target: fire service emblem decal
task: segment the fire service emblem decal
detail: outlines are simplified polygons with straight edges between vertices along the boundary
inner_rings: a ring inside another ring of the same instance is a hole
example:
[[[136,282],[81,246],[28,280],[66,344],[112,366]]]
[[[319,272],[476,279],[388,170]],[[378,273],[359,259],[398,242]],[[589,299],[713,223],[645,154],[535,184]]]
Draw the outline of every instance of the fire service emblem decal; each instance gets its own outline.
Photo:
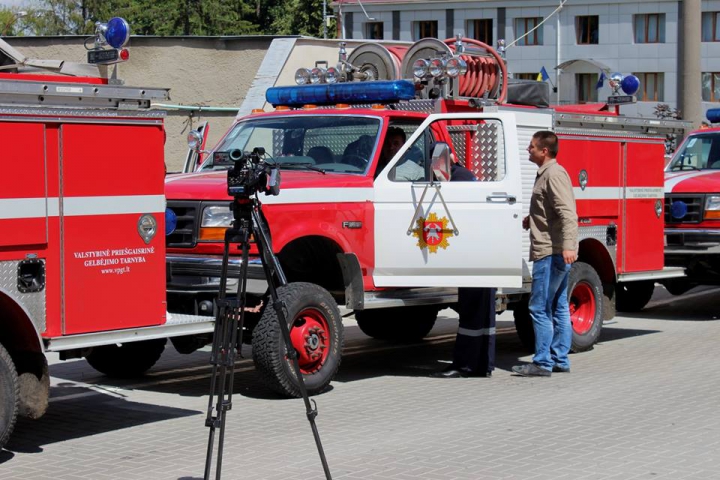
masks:
[[[438,248],[446,249],[449,246],[448,239],[454,236],[453,230],[448,228],[448,219],[444,217],[440,218],[434,213],[430,213],[427,219],[422,217],[418,218],[416,222],[417,226],[413,231],[413,236],[419,239],[417,245],[422,249],[427,248],[430,253],[437,253]]]

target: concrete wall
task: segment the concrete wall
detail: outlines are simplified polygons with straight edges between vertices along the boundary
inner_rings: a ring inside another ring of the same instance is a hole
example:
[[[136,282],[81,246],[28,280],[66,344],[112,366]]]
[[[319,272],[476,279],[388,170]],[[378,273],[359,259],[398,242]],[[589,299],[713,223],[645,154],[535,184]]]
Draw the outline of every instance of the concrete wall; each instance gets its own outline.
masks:
[[[248,37],[132,37],[128,47],[130,54],[129,61],[119,64],[118,77],[126,81],[126,85],[170,88],[171,104],[238,108],[243,101],[273,38],[264,36]],[[190,113],[186,111],[168,109],[166,124],[167,138],[165,152],[168,171],[179,171],[182,167],[187,150],[186,137],[188,131],[202,121],[210,121],[209,146],[214,145],[234,119],[236,112],[210,112]],[[28,58],[54,59],[78,62],[86,62],[86,51],[83,45],[84,37],[65,36],[61,37],[8,37],[4,39]]]

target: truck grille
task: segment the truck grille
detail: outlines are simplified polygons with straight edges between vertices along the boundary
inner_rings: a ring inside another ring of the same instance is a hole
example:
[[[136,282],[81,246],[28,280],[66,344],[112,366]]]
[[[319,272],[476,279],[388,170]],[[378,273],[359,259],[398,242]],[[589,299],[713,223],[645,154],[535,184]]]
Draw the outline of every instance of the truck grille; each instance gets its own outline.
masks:
[[[185,247],[190,248],[195,246],[196,242],[196,227],[200,210],[200,203],[196,201],[175,201],[167,200],[167,207],[177,214],[177,227],[171,234],[166,237],[166,243],[167,247]]]
[[[698,195],[676,194],[665,194],[665,224],[680,224],[701,223],[703,215],[703,206],[704,196],[699,194]],[[676,218],[673,214],[673,204],[678,204],[675,209],[675,213],[681,215],[681,218]],[[684,215],[681,214],[685,211]]]

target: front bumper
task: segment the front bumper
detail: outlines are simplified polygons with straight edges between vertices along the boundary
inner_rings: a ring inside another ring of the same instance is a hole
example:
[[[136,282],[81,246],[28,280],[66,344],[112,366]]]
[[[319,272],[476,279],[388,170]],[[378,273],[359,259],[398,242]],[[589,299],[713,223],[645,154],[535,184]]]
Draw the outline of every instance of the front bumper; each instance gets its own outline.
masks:
[[[674,228],[670,229],[666,228],[665,231],[666,241],[665,254],[678,255],[686,254],[690,255],[707,254],[720,254],[720,229],[678,229]]]
[[[168,254],[166,258],[166,280],[168,292],[177,293],[193,293],[217,291],[220,285],[220,280],[222,269],[222,255]],[[259,257],[250,257],[247,270],[248,286],[247,291],[251,293],[264,293],[267,288],[267,284],[263,267]],[[230,257],[228,263],[228,272],[227,291],[236,291],[239,277],[241,273],[242,257]]]

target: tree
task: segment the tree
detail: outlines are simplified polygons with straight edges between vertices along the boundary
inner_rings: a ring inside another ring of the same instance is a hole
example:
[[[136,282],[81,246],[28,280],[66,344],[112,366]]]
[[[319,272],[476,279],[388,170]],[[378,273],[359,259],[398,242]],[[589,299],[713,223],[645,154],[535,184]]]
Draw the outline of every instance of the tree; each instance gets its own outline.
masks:
[[[275,34],[304,35],[322,38],[323,34],[323,0],[288,0],[290,1],[278,2],[270,8],[270,17],[274,19],[269,26],[269,30]],[[334,38],[335,25],[331,25],[328,29],[328,34]]]
[[[323,0],[39,0],[39,7],[27,8],[27,15],[16,22],[15,32],[31,35],[92,35],[95,31],[95,22],[107,22],[111,17],[118,16],[125,18],[130,23],[132,34],[165,36],[178,35],[206,35],[293,34],[322,36],[322,10]],[[329,32],[335,31],[331,26]]]

